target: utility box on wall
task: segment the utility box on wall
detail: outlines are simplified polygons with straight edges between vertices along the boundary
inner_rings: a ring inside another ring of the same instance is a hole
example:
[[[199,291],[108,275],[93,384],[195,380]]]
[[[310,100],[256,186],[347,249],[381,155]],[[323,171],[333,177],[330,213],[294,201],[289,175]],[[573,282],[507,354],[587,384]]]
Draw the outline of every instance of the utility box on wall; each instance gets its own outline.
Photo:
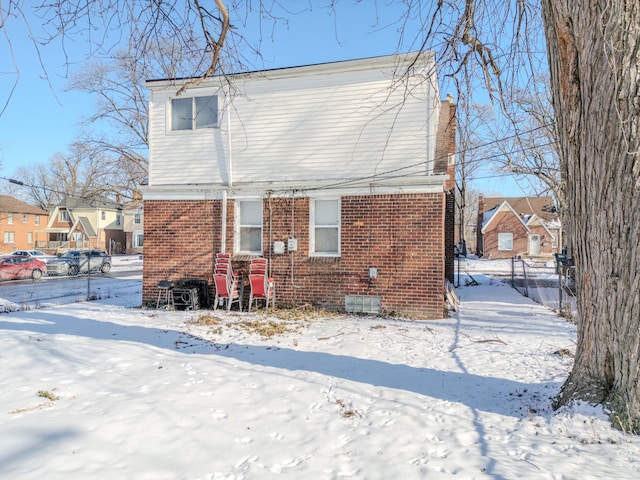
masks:
[[[276,241],[273,245],[273,253],[276,254],[283,254],[285,253],[285,249],[284,242],[280,241]]]

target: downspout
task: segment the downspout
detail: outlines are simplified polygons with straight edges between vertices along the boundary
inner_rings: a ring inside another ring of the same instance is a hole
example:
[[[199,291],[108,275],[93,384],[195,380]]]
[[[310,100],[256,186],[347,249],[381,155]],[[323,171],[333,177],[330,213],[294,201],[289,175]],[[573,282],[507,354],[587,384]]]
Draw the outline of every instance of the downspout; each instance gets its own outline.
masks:
[[[227,163],[228,174],[227,183],[227,188],[223,190],[222,195],[221,244],[221,251],[226,253],[227,219],[228,192],[233,185],[233,174],[231,132],[230,110],[229,106],[230,100],[230,93],[227,88],[226,99],[227,135],[228,150]]]

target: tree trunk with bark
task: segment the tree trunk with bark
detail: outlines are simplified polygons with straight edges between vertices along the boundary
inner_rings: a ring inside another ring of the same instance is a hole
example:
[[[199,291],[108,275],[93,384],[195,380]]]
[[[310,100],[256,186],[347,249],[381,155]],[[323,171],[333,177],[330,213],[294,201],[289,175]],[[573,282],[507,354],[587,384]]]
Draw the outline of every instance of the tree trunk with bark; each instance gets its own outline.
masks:
[[[571,252],[577,268],[578,339],[574,366],[556,401],[558,407],[577,399],[602,404],[609,409],[614,425],[626,431],[640,432],[640,155],[640,4],[636,0],[541,0],[548,48],[554,109],[558,125],[561,168],[566,183]]]

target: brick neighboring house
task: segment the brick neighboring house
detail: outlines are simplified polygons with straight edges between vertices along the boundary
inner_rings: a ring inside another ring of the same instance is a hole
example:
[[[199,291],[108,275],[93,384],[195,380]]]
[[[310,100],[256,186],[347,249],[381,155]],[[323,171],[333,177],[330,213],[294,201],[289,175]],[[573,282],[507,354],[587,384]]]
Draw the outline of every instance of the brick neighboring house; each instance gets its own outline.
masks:
[[[45,235],[45,240],[38,241],[37,247],[58,253],[73,249],[88,249],[93,248],[102,249],[111,254],[124,253],[126,237],[123,227],[124,223],[121,204],[108,200],[87,200],[75,198],[68,198],[52,209],[46,228],[41,230]]]
[[[0,195],[0,254],[8,254],[15,250],[27,250],[36,248],[36,241],[40,238],[39,235],[45,237],[37,232],[48,222],[48,212],[42,209],[28,204],[13,197],[5,195]]]
[[[453,251],[455,108],[451,98],[440,102],[432,51],[207,78],[177,97],[178,84],[164,80],[147,81],[150,94],[149,184],[144,187],[144,233],[143,302],[155,301],[159,280],[197,279],[211,281],[215,253],[232,252],[235,270],[245,275],[251,257],[268,257],[278,304],[295,305],[311,304],[334,310],[391,312],[416,318],[435,319],[446,315],[443,291],[446,278],[453,278]]]
[[[553,258],[554,253],[561,252],[563,243],[561,224],[555,207],[551,197],[497,197],[485,198],[479,197],[477,236],[478,253],[485,258],[498,259],[519,256],[525,258],[545,260]]]

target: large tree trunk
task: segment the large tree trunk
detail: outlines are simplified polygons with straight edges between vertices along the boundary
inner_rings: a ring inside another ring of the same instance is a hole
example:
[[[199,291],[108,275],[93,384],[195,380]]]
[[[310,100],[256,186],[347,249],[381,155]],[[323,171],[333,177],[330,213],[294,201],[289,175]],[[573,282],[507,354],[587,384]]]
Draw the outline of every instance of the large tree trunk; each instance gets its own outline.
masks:
[[[575,364],[556,402],[558,407],[576,398],[602,404],[610,409],[613,424],[625,430],[640,432],[640,247],[640,130],[640,1],[633,0],[542,0],[543,13],[548,47],[554,108],[558,125],[562,171],[567,186],[568,226],[572,234],[570,244],[577,268],[578,335]]]

